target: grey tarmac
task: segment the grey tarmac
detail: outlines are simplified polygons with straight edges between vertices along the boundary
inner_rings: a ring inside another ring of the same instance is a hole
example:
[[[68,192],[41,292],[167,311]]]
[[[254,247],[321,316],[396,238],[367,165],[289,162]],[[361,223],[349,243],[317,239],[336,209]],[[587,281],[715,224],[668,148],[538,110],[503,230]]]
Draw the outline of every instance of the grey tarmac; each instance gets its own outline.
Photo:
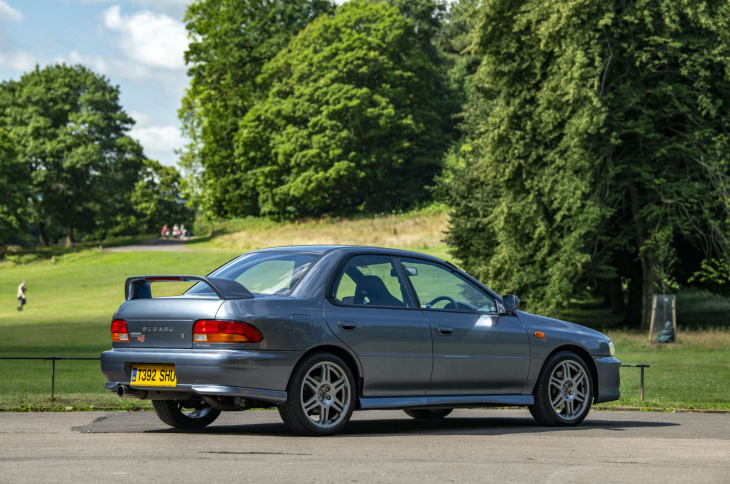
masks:
[[[393,482],[565,482],[730,483],[730,415],[600,411],[592,411],[581,426],[570,428],[548,428],[537,426],[526,410],[456,410],[442,421],[415,421],[400,411],[356,412],[342,434],[332,437],[314,438],[289,435],[276,411],[252,411],[222,414],[216,422],[202,431],[181,431],[168,428],[150,412],[0,413],[0,482],[250,482],[254,483]]]

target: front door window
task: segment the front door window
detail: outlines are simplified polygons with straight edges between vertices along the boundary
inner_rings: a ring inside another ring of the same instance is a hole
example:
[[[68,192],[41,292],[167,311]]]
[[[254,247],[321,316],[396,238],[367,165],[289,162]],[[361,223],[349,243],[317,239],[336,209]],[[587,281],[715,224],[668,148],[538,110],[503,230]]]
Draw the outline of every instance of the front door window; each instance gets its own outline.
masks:
[[[494,300],[472,283],[456,273],[439,264],[422,260],[406,258],[399,258],[402,263],[419,300],[422,309],[438,309],[456,311],[496,312],[496,306]]]

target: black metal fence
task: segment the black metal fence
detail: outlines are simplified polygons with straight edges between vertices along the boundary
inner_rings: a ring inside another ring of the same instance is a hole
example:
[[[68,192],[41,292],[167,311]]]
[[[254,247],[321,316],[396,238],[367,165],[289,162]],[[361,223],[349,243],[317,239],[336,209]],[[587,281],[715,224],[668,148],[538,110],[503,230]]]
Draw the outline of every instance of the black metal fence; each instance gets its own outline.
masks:
[[[45,357],[41,356],[37,357],[17,356],[0,356],[0,360],[43,360],[45,361],[52,360],[51,385],[51,401],[55,400],[55,385],[56,363],[57,360],[83,360],[100,361],[100,357],[65,357],[49,356]]]

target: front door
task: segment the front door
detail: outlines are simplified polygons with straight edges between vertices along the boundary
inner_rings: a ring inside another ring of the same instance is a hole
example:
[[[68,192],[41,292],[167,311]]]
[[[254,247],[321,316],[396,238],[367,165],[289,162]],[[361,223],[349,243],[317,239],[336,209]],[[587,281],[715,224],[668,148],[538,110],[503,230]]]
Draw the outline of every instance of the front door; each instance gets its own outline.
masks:
[[[433,370],[431,382],[427,391],[427,395],[486,394],[520,394],[527,377],[530,361],[529,343],[526,331],[516,316],[511,313],[499,314],[494,299],[480,288],[447,266],[428,261],[408,258],[400,258],[418,298],[420,306],[432,329],[433,347]]]
[[[424,395],[431,379],[432,361],[432,344],[430,328],[428,322],[411,297],[407,284],[393,257],[377,255],[358,255],[351,258],[335,279],[335,286],[332,297],[325,299],[323,308],[326,321],[332,331],[357,354],[363,369],[363,396]]]

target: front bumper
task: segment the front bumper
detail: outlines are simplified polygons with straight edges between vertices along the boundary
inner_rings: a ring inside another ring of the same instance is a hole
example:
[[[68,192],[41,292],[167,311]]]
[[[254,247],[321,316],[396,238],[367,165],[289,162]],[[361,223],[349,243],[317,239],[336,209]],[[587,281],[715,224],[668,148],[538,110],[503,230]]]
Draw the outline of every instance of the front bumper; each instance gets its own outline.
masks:
[[[594,401],[595,404],[618,400],[620,397],[620,368],[621,362],[613,357],[594,357],[598,379],[598,387],[597,395]]]
[[[156,392],[169,392],[206,395],[239,396],[274,403],[283,403],[286,399],[286,387],[293,369],[304,352],[289,351],[171,349],[116,348],[101,354],[101,369],[107,380],[106,390],[115,391],[120,384],[130,386],[132,365],[143,363],[174,364],[177,381],[176,387],[170,388],[135,387],[141,390],[152,390]]]

